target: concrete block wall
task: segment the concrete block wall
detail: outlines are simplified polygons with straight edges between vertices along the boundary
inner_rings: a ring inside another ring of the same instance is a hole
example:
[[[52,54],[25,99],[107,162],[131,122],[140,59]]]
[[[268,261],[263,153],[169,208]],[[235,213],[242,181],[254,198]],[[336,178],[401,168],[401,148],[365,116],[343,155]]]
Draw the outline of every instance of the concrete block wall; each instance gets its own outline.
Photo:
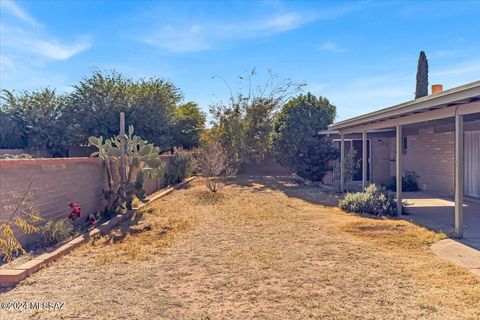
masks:
[[[256,174],[263,175],[274,175],[272,176],[278,175],[282,176],[291,174],[291,170],[282,166],[275,162],[273,155],[268,154],[265,158],[258,163],[254,162],[254,161],[243,166],[239,171],[239,173],[249,174],[256,175]]]
[[[3,206],[12,201],[12,192],[25,193],[30,183],[34,199],[34,204],[39,210],[44,219],[53,219],[67,217],[70,212],[69,203],[74,201],[79,203],[84,215],[103,209],[103,195],[102,191],[105,181],[103,163],[99,158],[65,158],[47,159],[0,160],[0,220],[8,219],[10,213]],[[20,236],[21,242],[27,242],[31,237]]]
[[[103,190],[106,186],[106,176],[102,159],[87,157],[83,158],[46,158],[28,159],[0,160],[0,220],[7,220],[12,212],[3,207],[12,201],[12,192],[24,194],[27,190],[30,183],[32,183],[31,188],[34,198],[34,204],[39,210],[44,219],[55,219],[68,217],[70,213],[69,203],[73,201],[79,203],[84,217],[91,213],[104,208]],[[165,186],[165,181],[163,177],[145,180],[145,188],[148,194],[152,193]],[[18,239],[24,244],[34,240],[31,236],[22,235]],[[170,156],[162,156],[163,160],[167,162]]]
[[[153,193],[162,188],[166,187],[166,181],[165,174],[164,176],[147,179],[145,179],[144,184],[143,186],[145,190],[147,195]],[[160,155],[160,158],[163,162],[165,173],[168,172],[172,156],[170,155]]]

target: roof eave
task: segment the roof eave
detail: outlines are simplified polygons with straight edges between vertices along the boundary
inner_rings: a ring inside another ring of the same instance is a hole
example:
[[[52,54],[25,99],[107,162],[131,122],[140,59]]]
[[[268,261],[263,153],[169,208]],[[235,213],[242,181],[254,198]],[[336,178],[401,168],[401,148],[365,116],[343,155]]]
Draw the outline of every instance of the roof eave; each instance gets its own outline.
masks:
[[[383,120],[387,118],[397,117],[409,113],[420,111],[420,110],[450,103],[472,97],[480,96],[480,81],[476,81],[471,83],[450,89],[437,94],[428,96],[413,100],[386,108],[335,123],[328,126],[329,130],[338,130],[350,127],[361,125],[368,122],[373,122]]]

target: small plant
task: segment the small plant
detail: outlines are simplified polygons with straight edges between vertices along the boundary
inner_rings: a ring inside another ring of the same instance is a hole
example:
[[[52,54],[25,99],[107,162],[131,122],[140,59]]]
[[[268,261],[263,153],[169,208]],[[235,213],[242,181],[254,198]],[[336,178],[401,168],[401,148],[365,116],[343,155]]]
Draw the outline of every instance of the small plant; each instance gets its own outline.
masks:
[[[95,214],[91,213],[90,213],[87,218],[88,225],[91,226],[95,225],[97,222],[97,216]]]
[[[235,174],[236,171],[231,164],[225,151],[218,142],[213,142],[201,148],[197,156],[197,167],[198,171],[206,180],[206,185],[209,190],[216,193],[225,179]]]
[[[72,210],[68,217],[70,220],[75,221],[76,219],[81,217],[81,209],[77,203],[75,202],[73,202],[69,205]]]
[[[352,181],[353,181],[353,177],[357,169],[360,167],[360,163],[361,159],[356,159],[357,152],[356,150],[352,148],[353,149],[346,150],[344,156],[344,179],[343,183],[345,187]],[[341,174],[341,160],[338,160],[336,166],[335,170],[340,176]],[[341,190],[342,193],[345,190]]]
[[[339,203],[339,207],[343,210],[347,212],[363,213],[381,216],[384,215],[392,216],[396,215],[396,201],[393,193],[380,186],[372,184],[365,188],[365,192],[351,193],[347,194]],[[406,205],[405,201],[403,204]]]
[[[177,150],[173,156],[169,165],[169,169],[167,171],[166,177],[166,181],[167,185],[171,185],[182,181],[186,178],[192,175],[194,168],[194,160],[191,152],[183,150]]]
[[[4,206],[5,209],[11,212],[11,213],[7,220],[0,222],[0,255],[4,261],[8,261],[12,260],[14,256],[20,253],[25,253],[25,251],[15,235],[12,228],[17,227],[23,232],[27,234],[38,232],[39,228],[33,224],[42,220],[38,208],[33,203],[33,195],[31,191],[31,183],[30,183],[27,190],[24,194],[18,193],[12,193],[12,201]]]
[[[72,235],[73,227],[70,221],[66,219],[59,219],[57,220],[52,220],[48,221],[45,225],[41,227],[41,231],[45,244],[52,246],[63,241]]]

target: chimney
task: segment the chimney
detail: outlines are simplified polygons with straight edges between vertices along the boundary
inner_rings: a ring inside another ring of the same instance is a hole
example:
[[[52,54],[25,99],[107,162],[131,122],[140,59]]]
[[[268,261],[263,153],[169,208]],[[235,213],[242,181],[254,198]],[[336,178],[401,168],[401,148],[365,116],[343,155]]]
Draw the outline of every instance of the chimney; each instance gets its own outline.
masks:
[[[433,95],[439,93],[443,91],[443,85],[441,84],[433,84],[432,87],[431,94]]]

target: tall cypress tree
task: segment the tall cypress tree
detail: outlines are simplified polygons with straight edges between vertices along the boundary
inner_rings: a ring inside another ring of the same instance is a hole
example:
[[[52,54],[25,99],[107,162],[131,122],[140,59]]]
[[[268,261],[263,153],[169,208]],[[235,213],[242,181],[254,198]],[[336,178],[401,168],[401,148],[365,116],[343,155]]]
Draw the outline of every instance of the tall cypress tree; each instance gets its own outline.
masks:
[[[424,51],[421,51],[419,56],[417,69],[416,80],[416,84],[415,99],[428,95],[428,61],[426,55]]]

